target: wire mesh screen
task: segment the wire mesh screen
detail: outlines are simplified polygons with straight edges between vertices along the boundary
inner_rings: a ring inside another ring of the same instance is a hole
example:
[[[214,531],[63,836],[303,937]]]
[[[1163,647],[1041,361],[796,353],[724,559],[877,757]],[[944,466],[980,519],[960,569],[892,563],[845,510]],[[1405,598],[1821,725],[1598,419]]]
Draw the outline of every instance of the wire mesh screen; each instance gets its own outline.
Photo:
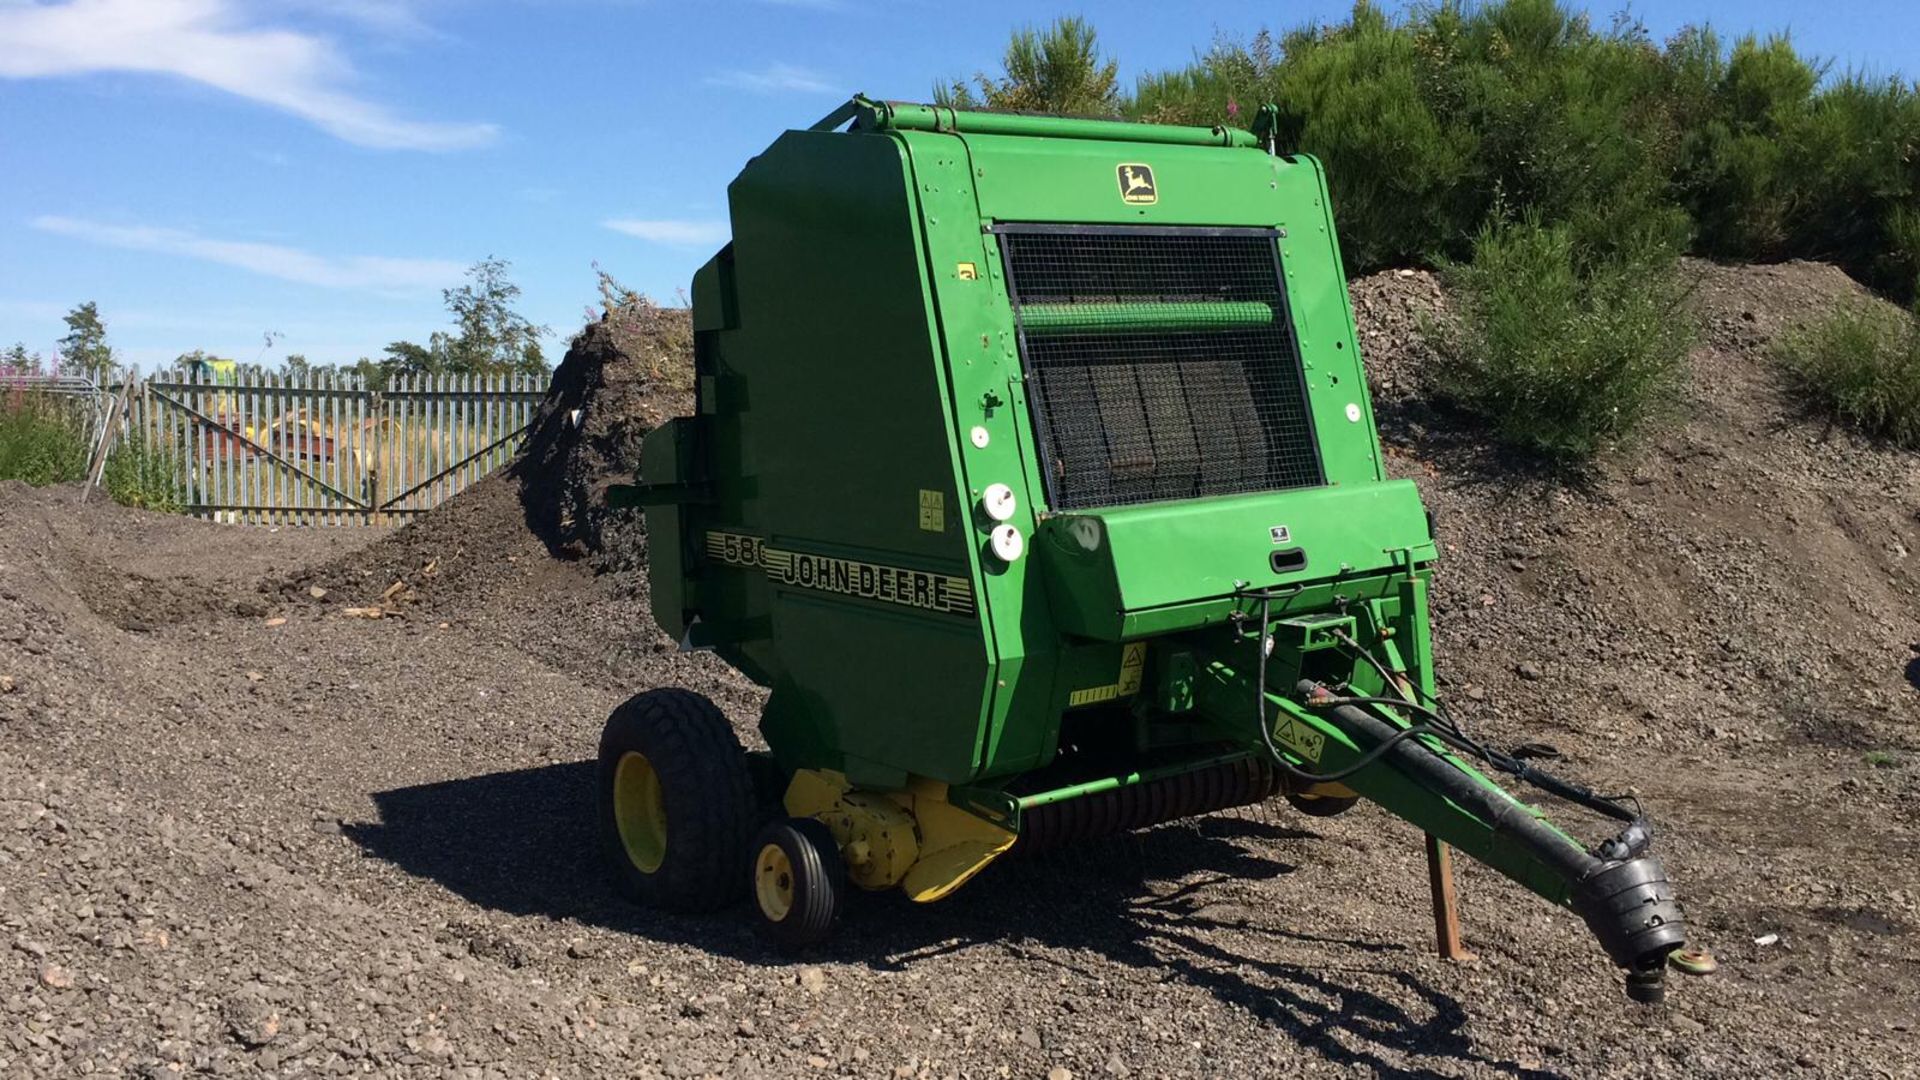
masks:
[[[1272,230],[1005,226],[999,231],[1052,506],[1064,510],[1317,485],[1323,478],[1279,271],[1276,236]]]

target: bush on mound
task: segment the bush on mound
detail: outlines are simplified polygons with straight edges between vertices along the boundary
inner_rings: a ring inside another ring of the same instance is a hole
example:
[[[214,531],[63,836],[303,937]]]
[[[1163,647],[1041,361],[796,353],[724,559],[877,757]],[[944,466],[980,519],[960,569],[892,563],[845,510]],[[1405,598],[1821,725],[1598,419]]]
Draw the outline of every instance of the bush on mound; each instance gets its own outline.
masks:
[[[1774,355],[1809,401],[1870,436],[1881,437],[1903,448],[1920,449],[1920,313],[1909,314],[1861,301],[1842,303],[1817,320],[1786,334],[1774,345]]]
[[[1520,224],[1487,226],[1475,240],[1473,262],[1450,266],[1444,274],[1453,303],[1453,317],[1426,327],[1438,351],[1437,385],[1444,397],[1484,419],[1501,441],[1557,463],[1579,462],[1633,438],[1672,400],[1696,331],[1673,258],[1659,247],[1584,258],[1570,226],[1545,226],[1533,218]]]

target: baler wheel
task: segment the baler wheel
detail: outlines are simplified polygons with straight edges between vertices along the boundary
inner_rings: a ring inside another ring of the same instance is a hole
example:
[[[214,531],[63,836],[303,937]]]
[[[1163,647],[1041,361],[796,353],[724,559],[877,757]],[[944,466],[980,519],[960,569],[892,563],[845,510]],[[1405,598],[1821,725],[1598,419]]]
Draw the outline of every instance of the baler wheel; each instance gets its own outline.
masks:
[[[769,941],[783,950],[794,951],[819,943],[831,934],[846,887],[844,865],[834,836],[824,823],[811,818],[791,818],[768,823],[753,843],[752,892],[760,930]]]
[[[600,742],[598,768],[599,810],[604,850],[620,892],[635,902],[671,911],[714,910],[728,905],[743,894],[737,869],[758,816],[745,753],[727,717],[709,699],[687,690],[668,688],[639,693],[609,716]]]
[[[1284,798],[1298,811],[1312,817],[1332,817],[1344,813],[1358,803],[1359,797],[1325,796],[1304,795],[1288,792]]]

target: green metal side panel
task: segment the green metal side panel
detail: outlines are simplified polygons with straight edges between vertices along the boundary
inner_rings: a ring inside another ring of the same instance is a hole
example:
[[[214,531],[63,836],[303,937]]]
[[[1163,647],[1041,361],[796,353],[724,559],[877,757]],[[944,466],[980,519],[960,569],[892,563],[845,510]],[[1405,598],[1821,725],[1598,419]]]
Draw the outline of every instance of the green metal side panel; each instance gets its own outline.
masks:
[[[966,532],[997,667],[982,722],[981,771],[992,776],[1044,765],[1054,754],[1058,716],[1049,706],[1058,638],[1040,581],[1029,572],[1030,559],[1003,563],[986,551],[992,523],[978,508],[984,490],[993,483],[1006,483],[1016,491],[1017,509],[1010,523],[1031,538],[1041,505],[1032,482],[1037,469],[1024,433],[1031,430],[1010,309],[991,238],[981,230],[974,171],[966,141],[950,135],[907,131],[898,136],[909,149],[924,217],[928,270],[947,350],[951,413],[963,489],[960,524]]]
[[[784,764],[843,768],[858,781],[897,785],[907,772],[962,782],[974,773],[989,679],[988,637],[973,604],[955,606],[952,596],[972,592],[973,568],[963,494],[958,488],[941,342],[929,303],[918,208],[903,147],[896,139],[790,131],[746,168],[730,188],[735,329],[717,331],[701,392],[722,398],[710,416],[717,498],[704,515],[708,539],[701,573],[717,585],[702,617],[738,619],[748,637],[720,649],[765,671],[772,690],[762,729]],[[928,581],[940,583],[947,610],[927,609]]]

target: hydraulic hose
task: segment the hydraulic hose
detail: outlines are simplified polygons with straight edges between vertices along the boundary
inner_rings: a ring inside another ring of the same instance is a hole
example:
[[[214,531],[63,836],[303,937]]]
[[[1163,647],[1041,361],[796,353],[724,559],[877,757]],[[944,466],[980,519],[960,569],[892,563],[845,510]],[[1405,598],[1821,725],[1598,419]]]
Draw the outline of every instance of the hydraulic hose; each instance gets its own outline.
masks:
[[[1636,852],[1625,858],[1603,858],[1582,849],[1500,791],[1476,779],[1425,744],[1408,736],[1416,728],[1399,728],[1348,700],[1329,703],[1326,713],[1355,741],[1370,744],[1387,762],[1426,785],[1528,852],[1530,856],[1573,885],[1571,906],[1581,916],[1611,959],[1628,972],[1628,992],[1635,1000],[1650,1002],[1662,999],[1665,957],[1685,944],[1685,919],[1657,858]],[[1311,680],[1303,680],[1296,689],[1309,699],[1325,690]],[[1613,854],[1602,844],[1602,854]]]
[[[1465,736],[1454,726],[1426,707],[1400,699],[1366,696],[1335,696],[1308,701],[1315,705],[1383,705],[1407,709],[1437,718],[1434,724],[1418,725],[1444,742],[1477,757],[1522,781],[1608,817],[1640,826],[1644,832],[1650,829],[1638,814],[1614,799],[1600,795],[1588,788],[1529,765],[1519,758],[1493,750]],[[1316,685],[1316,693],[1324,691]]]

